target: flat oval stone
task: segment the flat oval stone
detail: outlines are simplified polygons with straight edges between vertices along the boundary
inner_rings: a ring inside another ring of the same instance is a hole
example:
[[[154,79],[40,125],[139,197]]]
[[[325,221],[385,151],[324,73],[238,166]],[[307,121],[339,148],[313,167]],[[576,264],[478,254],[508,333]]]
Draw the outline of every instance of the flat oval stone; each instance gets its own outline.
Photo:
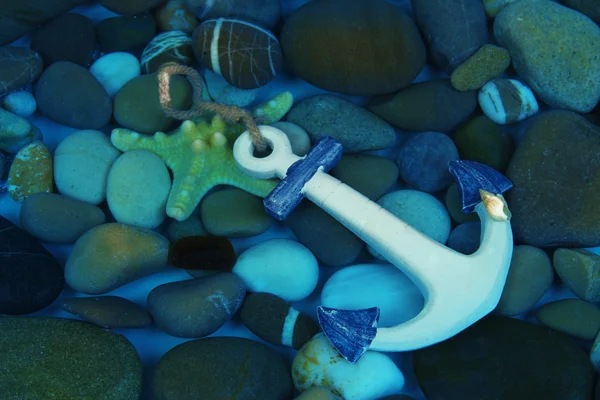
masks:
[[[495,311],[500,315],[512,316],[528,311],[533,308],[538,301],[542,298],[552,283],[554,278],[554,274],[550,257],[541,249],[532,246],[524,245],[518,245],[514,247],[509,271],[501,297]]]
[[[478,96],[480,106],[484,114],[493,121],[498,124],[509,124],[521,121],[532,116],[538,112],[539,108],[537,101],[530,88],[517,80],[513,79],[495,79],[486,83],[480,90]]]
[[[42,140],[42,135],[40,129],[30,123],[27,119],[0,108],[0,150],[9,153],[16,153],[24,146],[36,140]]]
[[[334,395],[331,391],[324,387],[320,386],[313,386],[302,392],[298,396],[293,399],[296,400],[337,400],[337,396]]]
[[[160,359],[153,372],[151,388],[152,398],[156,400],[220,400],[224,398],[235,400],[278,400],[291,398],[293,389],[292,381],[287,363],[279,353],[265,345],[248,339],[236,337],[213,337],[185,342],[176,346],[170,350]]]
[[[45,249],[36,239],[6,219],[0,216],[0,314],[20,315],[32,313],[41,310],[52,303],[60,294],[64,286],[64,281],[62,267],[52,254]],[[0,393],[4,385],[0,384]]]
[[[553,255],[553,262],[554,268],[560,277],[563,283],[577,296],[586,301],[595,303],[600,301],[600,256],[585,249],[576,249],[558,248]]]
[[[2,100],[2,106],[8,111],[20,117],[27,118],[33,115],[37,109],[37,104],[33,95],[29,92],[25,90],[20,90],[11,93],[5,96]]]
[[[157,32],[156,22],[152,14],[148,13],[139,14],[141,15],[113,17],[103,19],[95,25],[98,41],[104,54],[115,52],[129,52],[139,58],[145,46],[150,42]]]
[[[121,153],[112,144],[108,136],[99,131],[91,130],[82,130],[69,135],[59,143],[54,154],[54,178],[56,186],[60,193],[72,198],[96,205],[105,200],[108,174],[113,163]]]
[[[429,131],[442,132],[449,132],[453,130],[466,120],[475,110],[477,106],[477,91],[471,91],[459,92],[451,86],[449,79],[440,79],[416,83],[394,94],[376,97],[369,104],[368,109],[397,128],[417,132]]]
[[[494,316],[488,316],[450,339],[426,348],[414,352],[414,369],[419,384],[427,398],[432,399],[440,398],[469,400],[496,399],[504,397],[512,399],[527,399],[540,398],[552,400],[577,400],[590,398],[594,384],[595,374],[587,354],[571,339],[548,328],[513,318]],[[568,366],[569,374],[565,374],[565,366]]]
[[[396,138],[396,134],[393,128],[382,119],[360,106],[339,96],[325,94],[308,97],[295,104],[286,116],[286,120],[296,124],[305,129],[310,136],[313,144],[327,135],[342,143],[344,153],[350,153],[388,148],[394,145]]]
[[[184,0],[190,11],[203,20],[222,17],[233,18],[237,18],[256,23],[269,29],[274,29],[280,19],[282,6],[278,0],[237,0],[233,3],[209,0]]]
[[[258,25],[253,24],[242,19],[235,19],[220,18],[204,20],[194,31],[192,37],[192,43],[194,54],[204,67],[220,75],[232,85],[241,89],[252,89],[267,85],[280,71],[283,64],[283,56],[277,37],[267,30]]]
[[[192,38],[187,34],[179,30],[175,30],[161,33],[154,37],[145,48],[141,56],[141,68],[144,73],[152,73],[157,71],[164,63],[173,62],[183,65],[191,65],[194,60],[194,55],[192,47]]]
[[[65,279],[70,287],[82,293],[91,294],[103,294],[135,280],[159,271],[167,266],[169,241],[159,234],[149,230],[117,223],[107,223],[91,229],[77,240],[67,260],[65,267]]]
[[[501,47],[489,44],[485,44],[474,53],[454,70],[450,76],[450,80],[453,87],[459,91],[476,90],[480,89],[485,83],[502,75],[509,66],[511,61],[509,52],[505,49]]]
[[[463,254],[468,255],[475,253],[478,249],[480,245],[481,229],[481,222],[470,222],[461,224],[455,227],[450,234],[446,245],[450,248]]]
[[[142,391],[142,364],[134,346],[122,335],[84,322],[61,318],[31,317],[0,317],[0,347],[6,350],[0,353],[0,363],[2,370],[0,377],[0,397],[4,399],[30,398],[43,399],[54,398],[63,400],[98,399],[124,399],[131,400],[140,398]]]
[[[328,91],[352,95],[377,95],[396,91],[410,84],[419,74],[425,64],[426,58],[425,46],[416,25],[410,17],[399,8],[385,1],[353,0],[328,0],[308,3],[297,9],[286,19],[281,31],[281,43],[286,59],[286,63],[295,75],[320,88]]]
[[[192,236],[182,237],[174,240],[169,252],[169,263],[174,266],[190,270],[199,270],[217,272],[230,272],[235,264],[236,260],[236,255],[232,244],[227,238],[223,237],[209,235],[203,236],[194,235]]]
[[[289,302],[299,301],[309,296],[316,287],[319,275],[319,266],[315,257],[308,248],[293,240],[285,239],[271,239],[250,247],[239,256],[233,270],[244,282],[250,292],[266,292],[276,295]]]
[[[152,323],[152,319],[150,315],[144,308],[129,300],[118,296],[101,296],[97,297],[86,297],[72,298],[63,300],[63,309],[68,312],[77,316],[95,325],[108,329],[122,329],[143,328],[148,326]]]
[[[312,318],[305,314],[300,312],[294,308],[287,302],[279,297],[269,293],[255,293],[248,295],[240,310],[240,317],[245,326],[253,333],[260,338],[272,344],[280,346],[288,346],[298,350],[316,334],[321,330],[318,324]]]
[[[22,204],[20,214],[20,223],[22,228],[30,234],[43,242],[61,244],[69,244],[73,243],[88,230],[105,222],[106,218],[104,212],[99,208],[87,203],[58,194],[50,193],[39,193],[27,197]]]
[[[233,238],[240,238],[256,236],[263,233],[268,230],[271,225],[272,219],[266,212],[261,198],[237,188],[227,188],[212,193],[204,197],[200,205],[200,210],[202,223],[208,233],[212,235]]]
[[[126,83],[140,75],[140,63],[136,57],[129,53],[123,52],[113,52],[105,55],[96,60],[90,68],[90,72],[103,86],[112,99],[116,94]]]
[[[378,326],[383,327],[395,326],[411,319],[420,313],[424,304],[424,298],[417,286],[401,271],[396,267],[390,264],[359,264],[340,269],[327,280],[321,292],[321,305],[329,307],[347,310],[356,310],[376,307],[380,307],[380,317]]]
[[[43,70],[43,61],[41,55],[32,49],[20,46],[2,46],[0,49],[0,96],[24,88],[29,84],[33,82],[39,77]]]
[[[120,0],[100,0],[99,4],[106,8],[115,13],[120,14],[134,16],[138,14],[141,14],[149,10],[162,4],[166,0],[129,0],[125,2]]]
[[[108,123],[112,114],[112,101],[104,88],[86,68],[68,61],[57,61],[45,69],[35,87],[35,95],[40,113],[56,123],[79,129],[99,129]]]
[[[396,164],[391,160],[387,158],[368,154],[346,154],[330,172],[330,174],[375,202],[390,189],[397,180],[399,175],[399,170]]]
[[[20,149],[14,159],[11,166],[8,178],[8,188],[11,198],[16,201],[21,202],[29,196],[38,193],[50,193],[53,189],[53,174],[52,155],[46,147],[41,141],[34,141]]]
[[[168,170],[161,158],[148,150],[133,150],[124,153],[114,161],[107,178],[106,199],[111,212],[116,221],[122,223],[149,229],[157,228],[166,219],[166,204],[171,188],[171,179]]]
[[[594,305],[582,300],[569,298],[558,300],[545,304],[537,310],[536,317],[540,323],[550,328],[583,340],[593,340],[600,330],[600,310]]]

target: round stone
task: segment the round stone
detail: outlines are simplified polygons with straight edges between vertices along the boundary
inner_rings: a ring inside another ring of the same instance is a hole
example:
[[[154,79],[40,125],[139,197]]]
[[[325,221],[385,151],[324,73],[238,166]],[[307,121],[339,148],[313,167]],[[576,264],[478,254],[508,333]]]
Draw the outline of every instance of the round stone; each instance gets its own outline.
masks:
[[[327,0],[307,3],[293,12],[286,20],[281,32],[281,42],[287,64],[295,75],[322,89],[329,91],[351,95],[373,95],[394,92],[410,84],[419,74],[425,63],[426,56],[425,47],[416,25],[411,18],[399,8],[385,1],[354,0],[350,2],[343,0]]]
[[[41,55],[35,51],[29,48],[20,46],[0,46],[0,95],[4,95],[11,92],[24,88],[31,83],[37,80],[43,70],[43,61]]]
[[[553,255],[553,262],[554,268],[560,277],[563,283],[577,296],[586,301],[595,303],[600,301],[600,256],[585,249],[576,249],[558,248]]]
[[[150,43],[145,47],[141,57],[141,68],[144,73],[152,73],[158,71],[161,66],[166,63],[171,62],[183,65],[191,65],[194,60],[194,54],[192,48],[192,41],[189,35],[181,31],[175,30],[161,33],[154,37]]]
[[[104,55],[94,62],[90,68],[90,72],[103,86],[111,98],[128,82],[140,75],[140,64],[137,58],[131,54],[126,52],[115,52]]]
[[[544,251],[536,247],[525,245],[517,245],[514,248],[508,276],[499,302],[496,308],[496,314],[510,316],[520,314],[529,310],[541,299],[552,283],[554,275],[550,258]]]
[[[454,182],[447,190],[444,198],[447,210],[453,221],[460,224],[471,222],[478,222],[479,220],[478,214],[474,212],[468,213],[462,213],[462,206],[457,185]]]
[[[112,114],[112,102],[107,92],[97,79],[84,67],[67,61],[58,61],[46,68],[42,74],[35,88],[35,96],[40,113],[56,123],[79,129],[99,129],[108,123]]]
[[[278,129],[285,133],[289,140],[292,148],[292,152],[297,155],[301,157],[307,154],[311,147],[311,142],[310,137],[306,131],[302,128],[296,124],[289,122],[280,121],[272,124],[273,127]]]
[[[141,14],[149,10],[162,4],[166,0],[129,0],[125,1],[119,0],[100,0],[100,5],[115,13],[119,14],[128,15],[135,16],[133,15]]]
[[[185,0],[167,0],[165,4],[159,7],[155,11],[155,17],[159,31],[181,31],[188,34],[192,34],[193,30],[198,26],[199,22],[197,18],[188,8]]]
[[[501,47],[489,44],[485,44],[455,69],[450,76],[450,80],[453,87],[459,91],[478,90],[490,80],[499,77],[510,65],[510,53],[505,49]]]
[[[537,113],[539,109],[536,99],[531,89],[515,79],[495,79],[485,84],[480,90],[478,97],[480,106],[484,114],[490,119],[498,124],[509,124],[521,121]]]
[[[22,91],[13,92],[7,95],[3,98],[2,103],[3,107],[8,111],[17,115],[24,118],[28,118],[34,114],[37,108],[37,104],[34,96],[29,92],[24,90],[20,90]]]
[[[475,253],[478,249],[480,245],[481,229],[481,222],[469,222],[471,223],[466,223],[456,226],[451,232],[446,245],[450,248],[465,255],[469,255]]]
[[[106,195],[107,202],[111,212],[117,222],[152,229],[156,228],[166,219],[166,204],[171,188],[171,181],[169,173],[163,161],[155,154],[146,150],[133,150],[124,153],[114,161],[107,178]]]
[[[407,183],[416,189],[431,193],[446,189],[454,182],[448,168],[448,163],[459,159],[459,153],[454,143],[448,136],[441,133],[433,132],[422,132],[408,140],[401,149],[396,158],[396,163],[398,164],[400,177]]]
[[[63,301],[63,309],[68,312],[77,316],[95,325],[108,329],[136,329],[148,327],[152,323],[152,319],[150,315],[144,308],[129,300],[118,296],[100,296],[98,297],[83,297],[67,299]]]
[[[330,174],[375,202],[390,189],[397,180],[399,175],[399,170],[396,164],[391,160],[387,158],[368,154],[346,154],[330,172]]]
[[[228,18],[238,18],[243,20],[252,22],[270,29],[275,28],[281,16],[281,3],[277,0],[237,0],[234,2],[207,0],[184,0],[188,8],[193,13],[199,18],[203,20],[223,17]]]
[[[553,329],[583,340],[593,340],[600,330],[600,310],[594,305],[583,300],[570,298],[558,300],[545,304],[537,310],[536,317],[540,323]]]
[[[8,190],[12,199],[18,202],[22,202],[26,198],[31,195],[38,193],[50,193],[53,189],[53,178],[52,155],[45,145],[40,141],[37,140],[26,145],[19,150],[14,159],[11,166],[8,177]]]
[[[173,241],[172,245],[169,252],[169,264],[179,268],[183,268],[191,271],[222,272],[230,272],[235,264],[236,260],[236,255],[232,243],[225,237],[209,235],[205,236],[198,236],[194,235],[180,238]]]
[[[319,275],[319,265],[314,255],[303,245],[295,241],[287,239],[272,239],[260,243],[249,248],[240,255],[233,270],[244,282],[250,292],[266,292],[276,295],[289,302],[299,301],[309,296],[316,287]]]
[[[156,36],[157,30],[156,23],[152,15],[148,13],[134,16],[111,17],[102,20],[95,25],[98,41],[104,54],[115,52],[131,52],[134,56],[139,57],[147,44]]]
[[[296,400],[336,400],[339,398],[334,395],[331,391],[324,387],[320,386],[313,386],[302,392],[298,396],[293,399]]]

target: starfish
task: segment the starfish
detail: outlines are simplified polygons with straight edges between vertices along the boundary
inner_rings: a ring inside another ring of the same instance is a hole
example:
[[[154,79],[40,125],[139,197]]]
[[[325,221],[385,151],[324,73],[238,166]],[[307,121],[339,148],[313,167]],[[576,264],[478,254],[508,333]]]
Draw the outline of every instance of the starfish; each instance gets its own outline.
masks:
[[[150,151],[160,157],[173,174],[173,183],[166,206],[166,214],[175,220],[182,221],[188,218],[207,192],[217,185],[228,185],[237,187],[250,193],[262,197],[266,196],[278,185],[279,179],[259,179],[248,176],[239,169],[233,156],[232,147],[228,142],[233,142],[244,129],[242,125],[227,125],[220,116],[214,116],[210,123],[200,119],[184,121],[178,128],[169,133],[157,132],[152,136],[121,128],[112,129],[111,140],[114,146],[124,152],[132,150],[142,149]]]

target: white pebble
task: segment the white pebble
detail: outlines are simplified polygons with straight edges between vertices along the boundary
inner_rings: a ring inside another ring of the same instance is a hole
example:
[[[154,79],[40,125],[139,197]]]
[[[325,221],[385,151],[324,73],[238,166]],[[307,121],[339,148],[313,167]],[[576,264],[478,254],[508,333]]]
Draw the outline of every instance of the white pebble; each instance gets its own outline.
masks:
[[[93,63],[89,70],[103,86],[111,98],[115,96],[118,91],[129,81],[139,76],[141,72],[139,60],[131,54],[126,52],[114,52],[103,56]]]
[[[294,384],[299,391],[303,391],[313,386],[320,386],[328,388],[335,393],[339,393],[344,400],[375,400],[394,394],[398,394],[404,386],[405,379],[401,371],[387,355],[378,352],[370,351],[365,352],[357,362],[353,364],[344,359],[332,345],[323,333],[319,333],[303,346],[294,358],[292,368],[292,376]]]
[[[539,108],[537,101],[531,89],[519,81],[512,79],[495,79],[485,84],[479,91],[478,98],[479,104],[484,114],[493,121],[498,124],[509,124],[521,121],[537,113]]]
[[[289,122],[285,122],[281,121],[271,125],[285,133],[289,140],[292,148],[293,153],[301,157],[307,154],[311,147],[311,143],[310,138],[307,132],[302,128],[296,124]]]
[[[37,108],[37,104],[34,96],[29,92],[24,90],[11,93],[4,97],[3,102],[3,106],[6,110],[15,114],[21,117],[26,118],[34,114]]]
[[[349,310],[356,310],[374,307],[380,307],[380,317],[378,326],[383,327],[395,326],[411,319],[421,312],[424,304],[424,298],[417,286],[401,271],[396,267],[390,264],[361,264],[346,267],[333,274],[324,285],[321,295],[321,305],[328,307]]]
[[[232,272],[236,274],[242,279],[249,291],[254,292],[266,292],[276,295],[289,302],[299,301],[309,296],[314,290],[317,284],[319,276],[319,269],[318,262],[313,254],[303,245],[293,240],[285,239],[272,239],[256,245],[248,249],[239,256]]]
[[[442,244],[445,244],[450,234],[451,228],[451,222],[450,217],[444,205],[432,195],[427,193],[415,190],[398,190],[385,195],[376,202],[385,209],[399,218],[421,233]],[[369,252],[374,256],[380,259],[384,259],[381,255],[370,246],[368,246]],[[397,245],[402,246],[402,242]]]

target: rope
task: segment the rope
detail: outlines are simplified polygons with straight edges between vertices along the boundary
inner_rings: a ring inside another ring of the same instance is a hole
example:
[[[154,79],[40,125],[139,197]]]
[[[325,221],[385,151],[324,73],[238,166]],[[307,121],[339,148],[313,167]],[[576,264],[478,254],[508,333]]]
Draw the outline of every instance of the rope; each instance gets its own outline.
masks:
[[[257,126],[256,122],[250,113],[246,110],[237,106],[231,106],[218,103],[206,102],[202,100],[203,81],[199,74],[194,68],[172,63],[168,63],[161,67],[158,74],[159,92],[160,103],[166,115],[179,120],[188,120],[196,118],[206,113],[214,113],[219,114],[227,123],[241,123],[246,127],[250,134],[253,145],[258,152],[263,152],[267,150],[267,143]],[[170,85],[170,78],[175,75],[182,75],[186,76],[192,87],[193,93],[191,110],[182,110],[174,109],[171,104]]]

